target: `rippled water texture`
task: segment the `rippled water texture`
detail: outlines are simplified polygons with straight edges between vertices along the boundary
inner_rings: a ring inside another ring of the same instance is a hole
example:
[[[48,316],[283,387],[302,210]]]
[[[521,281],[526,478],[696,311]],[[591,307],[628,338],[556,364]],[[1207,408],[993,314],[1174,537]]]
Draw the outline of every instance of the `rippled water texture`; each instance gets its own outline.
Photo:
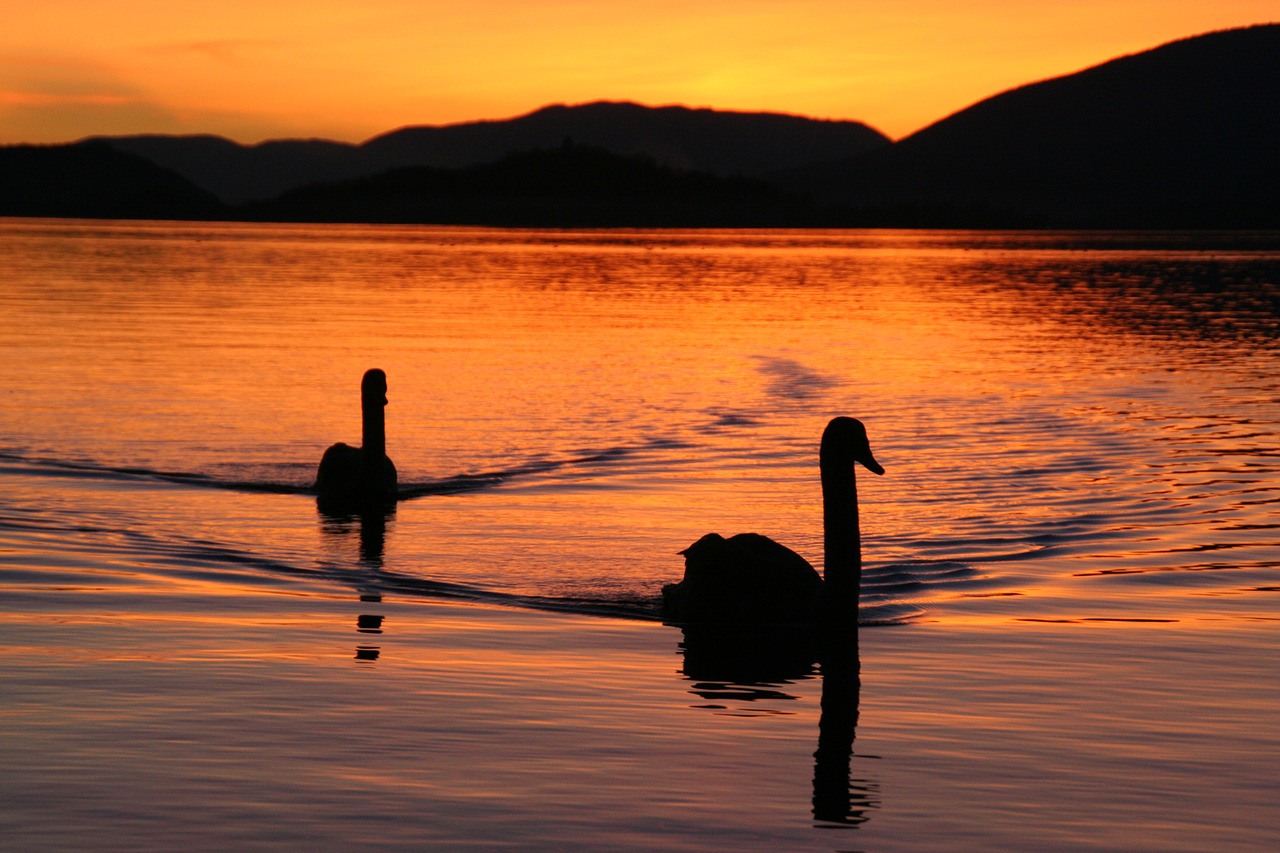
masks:
[[[1275,753],[1280,575],[1280,239],[1276,234],[636,231],[576,232],[8,220],[0,224],[0,592],[7,601],[0,636],[19,695],[6,717],[34,752],[10,745],[7,758],[28,768],[16,824],[34,844],[85,839],[41,830],[39,801],[80,803],[76,826],[115,825],[108,791],[122,762],[154,758],[137,783],[153,793],[195,786],[143,819],[163,841],[193,846],[173,824],[198,801],[215,804],[208,845],[302,842],[266,831],[286,811],[347,842],[319,804],[369,813],[389,846],[413,847],[428,813],[440,843],[558,847],[973,849],[1013,846],[1027,826],[1040,826],[1036,849],[1259,849],[1279,830],[1266,804],[1279,779],[1258,756]],[[861,417],[886,475],[859,478],[866,570],[863,621],[898,626],[864,630],[861,716],[853,781],[859,837],[823,835],[807,823],[820,687],[813,662],[752,677],[703,665],[677,627],[658,625],[657,592],[683,571],[677,552],[708,531],[768,533],[822,567],[817,437],[832,415]],[[388,519],[324,518],[308,491],[325,446],[360,439],[359,376],[374,365],[389,375],[388,443],[405,497]],[[206,726],[199,764],[183,772],[183,714]],[[466,789],[514,773],[524,792]],[[274,775],[237,800],[230,777]],[[730,787],[746,777],[772,780],[751,795]],[[365,705],[384,716],[368,731],[357,722]],[[237,727],[238,713],[256,721],[250,741]],[[426,764],[400,755],[413,737]]]

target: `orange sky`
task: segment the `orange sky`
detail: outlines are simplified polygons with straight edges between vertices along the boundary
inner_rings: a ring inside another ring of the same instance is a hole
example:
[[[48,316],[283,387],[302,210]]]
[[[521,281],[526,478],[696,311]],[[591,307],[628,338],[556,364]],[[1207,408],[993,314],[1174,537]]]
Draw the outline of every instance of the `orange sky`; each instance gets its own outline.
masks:
[[[356,141],[402,126],[512,117],[551,103],[577,103],[603,99],[778,112],[861,120],[896,138],[999,91],[1206,31],[1280,19],[1276,0],[969,0],[625,0],[252,0],[45,0],[7,5],[0,34],[0,143],[72,141],[91,134],[215,133],[248,143],[279,137],[317,137]]]

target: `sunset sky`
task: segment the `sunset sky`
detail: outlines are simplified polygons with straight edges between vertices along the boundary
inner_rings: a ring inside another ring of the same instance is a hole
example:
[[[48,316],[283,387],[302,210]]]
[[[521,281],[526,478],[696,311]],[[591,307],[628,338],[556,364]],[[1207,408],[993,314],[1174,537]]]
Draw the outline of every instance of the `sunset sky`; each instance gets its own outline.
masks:
[[[0,143],[71,141],[94,134],[214,133],[247,143],[282,137],[319,137],[356,142],[401,126],[512,117],[551,103],[579,103],[601,99],[778,112],[864,121],[896,139],[999,91],[1205,32],[1280,19],[1276,0],[1048,0],[1034,4],[1019,0],[624,0],[269,0],[113,0],[47,0],[7,4],[0,34]]]

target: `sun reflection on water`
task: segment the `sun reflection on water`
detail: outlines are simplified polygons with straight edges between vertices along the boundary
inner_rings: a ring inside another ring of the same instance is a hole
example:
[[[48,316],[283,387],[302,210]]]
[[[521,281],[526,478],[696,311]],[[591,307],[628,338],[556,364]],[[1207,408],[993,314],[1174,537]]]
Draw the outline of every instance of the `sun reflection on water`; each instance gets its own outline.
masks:
[[[7,804],[41,826],[92,826],[103,814],[144,815],[157,848],[188,847],[192,831],[223,842],[228,826],[287,845],[322,832],[404,848],[531,839],[548,848],[588,838],[635,849],[831,847],[811,823],[852,828],[867,849],[983,848],[1031,840],[1045,849],[1251,849],[1274,823],[1275,630],[1280,572],[1276,483],[1280,269],[1272,235],[963,234],[930,232],[516,232],[469,229],[8,222],[1,226],[0,351],[6,403],[0,410],[0,562],[6,680]],[[722,636],[660,624],[658,589],[681,574],[679,551],[708,531],[767,533],[821,566],[822,534],[815,451],[822,426],[836,413],[863,418],[886,476],[859,481],[866,567],[859,664],[829,659],[805,636]],[[325,446],[360,438],[358,378],[373,365],[389,374],[388,443],[406,498],[388,516],[325,516],[308,490]]]

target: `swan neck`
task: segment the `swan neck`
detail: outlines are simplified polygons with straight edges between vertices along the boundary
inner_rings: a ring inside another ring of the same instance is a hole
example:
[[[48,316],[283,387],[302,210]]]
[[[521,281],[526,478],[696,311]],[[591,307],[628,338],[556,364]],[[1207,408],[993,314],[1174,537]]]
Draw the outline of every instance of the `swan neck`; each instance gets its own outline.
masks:
[[[856,608],[860,589],[861,561],[860,531],[856,479],[852,462],[847,460],[836,462],[824,460],[821,469],[824,512],[824,575],[828,597],[834,604]]]
[[[365,394],[362,397],[362,450],[366,457],[372,460],[380,460],[385,454],[386,441],[385,432],[385,416],[384,399],[381,395]]]

